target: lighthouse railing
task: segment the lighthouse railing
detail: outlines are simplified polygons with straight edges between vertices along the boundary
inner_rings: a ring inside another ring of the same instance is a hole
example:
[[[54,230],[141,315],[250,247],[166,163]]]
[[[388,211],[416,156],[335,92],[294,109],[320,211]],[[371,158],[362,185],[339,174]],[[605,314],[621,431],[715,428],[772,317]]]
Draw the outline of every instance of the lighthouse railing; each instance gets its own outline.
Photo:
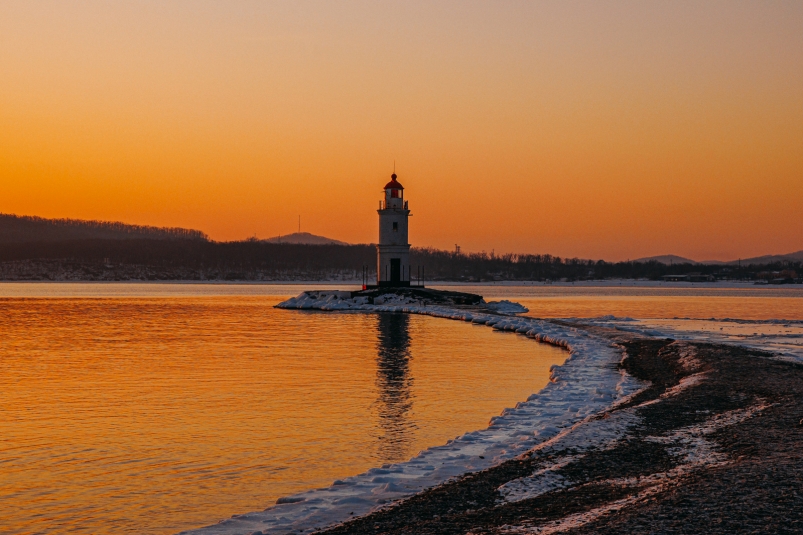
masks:
[[[380,200],[379,203],[379,210],[385,210],[391,208],[408,210],[409,208],[408,201],[404,201],[403,206],[394,206],[388,206],[388,205],[387,201]]]

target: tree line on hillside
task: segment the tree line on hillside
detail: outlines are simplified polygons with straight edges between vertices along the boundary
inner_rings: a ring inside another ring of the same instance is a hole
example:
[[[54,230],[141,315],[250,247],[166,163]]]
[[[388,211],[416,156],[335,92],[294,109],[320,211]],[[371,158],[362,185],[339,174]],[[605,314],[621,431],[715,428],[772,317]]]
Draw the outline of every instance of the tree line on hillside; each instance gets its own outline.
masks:
[[[170,240],[180,239],[185,240],[208,240],[207,236],[201,231],[181,228],[134,225],[118,222],[66,219],[48,219],[32,216],[20,216],[0,213],[0,244],[39,242],[49,242],[100,239],[116,240],[137,239]]]
[[[0,264],[5,265],[0,277],[18,280],[52,278],[53,273],[69,265],[73,278],[98,277],[123,280],[140,277],[162,279],[225,280],[307,280],[337,277],[358,280],[366,273],[369,280],[375,278],[376,250],[375,245],[309,245],[263,242],[256,240],[215,242],[204,239],[153,239],[133,236],[127,239],[89,239],[8,243],[0,246]],[[668,275],[682,275],[694,272],[707,277],[736,279],[773,278],[773,273],[782,272],[795,278],[803,272],[800,262],[787,262],[758,266],[733,266],[686,264],[667,265],[656,262],[611,262],[562,258],[549,255],[468,253],[457,253],[428,248],[414,248],[411,252],[410,268],[414,278],[423,269],[425,282],[442,281],[484,282],[489,281],[573,281],[624,278],[657,280]]]
[[[751,279],[766,273],[785,272],[796,278],[801,271],[801,262],[780,262],[762,265],[709,265],[688,263],[668,265],[656,261],[642,262],[608,262],[601,260],[565,259],[551,255],[513,254],[496,255],[485,253],[458,253],[427,248],[411,250],[411,263],[425,265],[428,278],[450,280],[481,281],[504,280],[552,281],[561,280],[574,281],[618,278],[658,280],[667,275],[685,275],[692,273],[717,279]]]
[[[115,272],[131,274],[130,266],[150,267],[155,276],[146,278],[205,280],[265,280],[270,279],[291,280],[295,276],[308,280],[319,278],[329,278],[332,273],[349,273],[349,279],[360,279],[362,268],[376,253],[375,247],[370,245],[310,245],[269,243],[253,240],[230,242],[219,242],[196,240],[155,240],[151,239],[101,240],[94,239],[53,242],[9,243],[0,247],[0,264],[13,264],[24,273],[33,273],[31,265],[37,263],[40,267],[34,278],[48,278],[48,272],[57,271],[63,266],[91,274],[105,273],[113,278]]]

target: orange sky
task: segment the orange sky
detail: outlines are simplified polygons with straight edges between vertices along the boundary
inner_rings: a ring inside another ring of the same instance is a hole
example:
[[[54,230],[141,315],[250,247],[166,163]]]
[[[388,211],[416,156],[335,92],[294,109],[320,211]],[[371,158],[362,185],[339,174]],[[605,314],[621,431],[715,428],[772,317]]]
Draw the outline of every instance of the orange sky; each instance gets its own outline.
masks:
[[[456,242],[466,251],[529,252],[614,260],[670,253],[701,259],[724,259],[803,250],[803,2],[363,2],[5,2],[0,3],[0,212],[197,228],[220,240],[293,233],[301,213],[303,230],[351,242],[376,242],[376,207],[395,160],[412,209],[411,243],[452,249]]]

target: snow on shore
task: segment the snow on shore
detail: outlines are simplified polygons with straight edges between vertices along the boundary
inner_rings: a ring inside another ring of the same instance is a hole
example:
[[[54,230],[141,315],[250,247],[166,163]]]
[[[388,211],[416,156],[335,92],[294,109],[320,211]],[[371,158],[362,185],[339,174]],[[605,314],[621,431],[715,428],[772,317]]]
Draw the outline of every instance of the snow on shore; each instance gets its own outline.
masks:
[[[703,468],[721,467],[731,463],[732,459],[707,437],[726,427],[738,424],[754,416],[768,407],[762,399],[756,404],[745,409],[731,410],[711,417],[701,423],[677,429],[666,435],[645,437],[646,442],[654,442],[668,445],[667,451],[676,464],[668,470],[645,475],[607,479],[595,483],[633,488],[634,494],[583,512],[577,513],[537,526],[502,526],[498,533],[514,535],[544,535],[565,532],[588,524],[606,515],[637,503],[677,485],[688,475]],[[631,407],[614,416],[618,421],[611,424],[592,422],[574,436],[570,435],[560,444],[546,444],[556,450],[570,448],[582,451],[592,448],[607,449],[615,445],[615,441],[625,434],[627,428],[636,424],[639,419],[636,413],[637,407]],[[570,486],[556,471],[585,454],[580,453],[558,459],[554,465],[538,471],[530,476],[509,482],[500,488],[507,502],[512,502],[535,497],[548,492]],[[604,427],[603,433],[589,437],[596,427]]]
[[[580,330],[530,318],[500,315],[522,312],[514,303],[502,304],[498,313],[484,313],[442,306],[425,305],[408,298],[388,294],[369,304],[366,298],[350,298],[350,292],[325,292],[306,292],[279,305],[280,308],[346,311],[410,313],[470,322],[503,331],[515,332],[533,339],[566,348],[570,354],[563,365],[553,366],[550,383],[539,392],[490,420],[488,429],[465,433],[446,444],[424,450],[407,462],[384,465],[361,474],[336,480],[331,486],[280,498],[276,504],[263,511],[234,516],[215,525],[185,533],[199,535],[307,532],[366,514],[401,498],[411,495],[465,473],[482,470],[523,453],[566,432],[581,422],[646,386],[620,370],[616,366],[622,359],[622,350],[604,339]]]
[[[803,321],[778,319],[762,320],[745,320],[728,318],[718,319],[714,318],[704,319],[681,318],[665,319],[646,319],[642,320],[609,316],[578,321],[650,336],[711,343],[736,345],[773,353],[782,359],[803,362]]]

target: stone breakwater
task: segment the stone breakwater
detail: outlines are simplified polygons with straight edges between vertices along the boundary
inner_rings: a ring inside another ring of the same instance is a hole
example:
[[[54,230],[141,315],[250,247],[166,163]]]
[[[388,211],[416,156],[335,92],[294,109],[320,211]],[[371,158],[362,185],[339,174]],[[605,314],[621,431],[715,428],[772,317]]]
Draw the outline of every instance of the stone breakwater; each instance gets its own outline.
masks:
[[[493,317],[500,315],[512,315],[528,312],[527,308],[518,303],[505,300],[494,302],[485,302],[480,295],[415,288],[404,288],[392,292],[377,290],[371,290],[355,292],[343,291],[306,291],[297,296],[279,304],[276,308],[307,310],[339,311],[388,312],[399,312],[430,315],[480,323],[493,324]],[[457,309],[459,314],[451,313]]]
[[[623,371],[620,367],[624,349],[611,340],[578,328],[527,318],[505,315],[527,310],[515,303],[485,303],[469,308],[424,304],[410,297],[386,294],[368,300],[347,292],[306,292],[279,305],[287,309],[356,312],[421,314],[471,323],[513,333],[539,341],[553,344],[567,349],[567,359],[563,365],[553,367],[549,385],[526,400],[492,418],[486,429],[465,433],[444,445],[426,449],[408,461],[375,468],[365,473],[335,480],[330,486],[280,498],[277,503],[263,511],[234,516],[217,524],[190,532],[196,534],[271,534],[307,532],[339,524],[354,518],[389,510],[397,502],[465,475],[480,472],[514,459],[533,448],[564,435],[580,423],[594,419],[597,415],[616,404],[625,402],[648,385]]]

